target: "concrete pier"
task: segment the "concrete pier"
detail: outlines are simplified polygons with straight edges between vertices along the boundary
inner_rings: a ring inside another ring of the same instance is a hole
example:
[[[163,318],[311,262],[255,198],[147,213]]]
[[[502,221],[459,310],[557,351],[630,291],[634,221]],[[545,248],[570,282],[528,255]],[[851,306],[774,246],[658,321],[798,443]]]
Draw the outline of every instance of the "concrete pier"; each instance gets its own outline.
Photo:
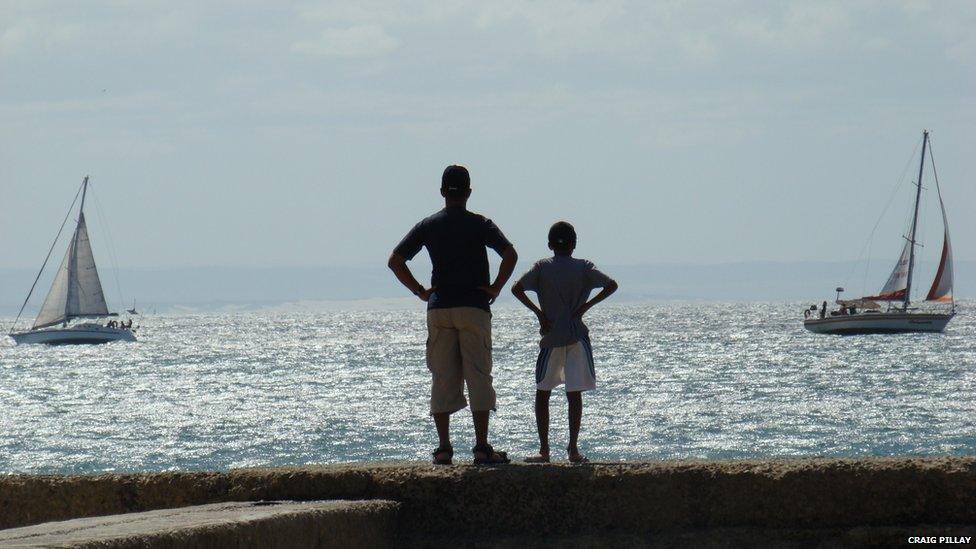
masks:
[[[355,547],[372,548],[393,547],[397,506],[394,502],[373,501],[369,502],[261,502],[227,503],[62,521],[0,531],[0,547],[59,547],[138,548],[142,549],[188,547],[253,547],[290,549],[296,547]]]
[[[768,541],[790,545],[904,543],[910,535],[971,535],[976,528],[976,457],[937,458],[823,459],[606,463],[583,465],[433,466],[425,464],[359,464],[235,470],[225,473],[175,473],[85,476],[9,476],[0,478],[0,527],[6,528],[88,516],[127,513],[231,501],[288,500],[386,500],[399,503],[395,528],[400,543],[422,544],[437,541],[479,540],[493,547],[558,540],[614,540],[620,545],[705,543],[750,545]]]

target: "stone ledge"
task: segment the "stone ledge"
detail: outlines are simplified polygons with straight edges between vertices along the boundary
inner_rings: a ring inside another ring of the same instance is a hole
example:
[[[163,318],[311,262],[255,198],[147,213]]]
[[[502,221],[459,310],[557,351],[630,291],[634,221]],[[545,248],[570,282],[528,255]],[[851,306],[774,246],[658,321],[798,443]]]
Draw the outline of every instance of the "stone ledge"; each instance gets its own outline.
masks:
[[[412,538],[452,531],[452,535],[500,538],[530,534],[540,536],[643,534],[742,528],[778,530],[847,530],[860,527],[905,527],[913,525],[976,525],[976,458],[968,457],[937,458],[794,459],[735,461],[684,461],[589,464],[584,466],[554,465],[515,465],[487,468],[464,465],[437,467],[425,464],[353,464],[234,470],[227,473],[172,473],[86,476],[46,476],[12,475],[0,478],[0,528],[71,518],[230,501],[286,500],[383,499],[401,503],[398,533]]]
[[[381,501],[360,502],[331,501],[327,502],[235,502],[61,521],[0,531],[0,547],[144,548],[205,547],[257,547],[272,548],[313,547],[393,547],[395,540],[397,503]]]

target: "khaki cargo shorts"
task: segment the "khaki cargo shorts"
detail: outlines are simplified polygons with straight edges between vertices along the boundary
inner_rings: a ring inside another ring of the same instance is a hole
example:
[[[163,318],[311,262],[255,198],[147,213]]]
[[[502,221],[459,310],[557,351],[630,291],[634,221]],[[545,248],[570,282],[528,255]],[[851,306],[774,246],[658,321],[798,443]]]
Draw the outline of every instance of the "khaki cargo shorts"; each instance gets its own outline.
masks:
[[[453,413],[468,406],[462,388],[466,382],[472,411],[487,411],[496,409],[496,395],[492,385],[492,362],[491,313],[476,307],[454,307],[427,311],[428,338],[426,348],[427,365],[432,374],[432,387],[430,405],[431,413]]]

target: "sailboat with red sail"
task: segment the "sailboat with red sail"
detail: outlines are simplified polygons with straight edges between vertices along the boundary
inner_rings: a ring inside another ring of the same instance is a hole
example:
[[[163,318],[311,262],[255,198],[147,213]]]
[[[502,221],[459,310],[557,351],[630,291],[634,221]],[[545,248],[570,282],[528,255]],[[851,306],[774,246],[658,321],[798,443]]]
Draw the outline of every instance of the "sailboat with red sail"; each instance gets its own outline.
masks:
[[[916,188],[914,208],[910,228],[897,263],[880,292],[853,300],[840,300],[840,293],[843,289],[839,288],[836,302],[840,308],[827,314],[826,307],[821,308],[819,314],[810,314],[816,307],[807,311],[803,326],[812,332],[827,334],[846,334],[942,332],[956,313],[953,295],[953,270],[952,253],[947,216],[929,143],[929,135],[926,130],[923,134],[922,151]],[[943,223],[943,245],[939,266],[924,301],[937,307],[912,307],[911,294],[916,265],[916,256],[919,210],[925,161],[927,153],[932,165]],[[887,303],[887,308],[883,311],[880,303]]]

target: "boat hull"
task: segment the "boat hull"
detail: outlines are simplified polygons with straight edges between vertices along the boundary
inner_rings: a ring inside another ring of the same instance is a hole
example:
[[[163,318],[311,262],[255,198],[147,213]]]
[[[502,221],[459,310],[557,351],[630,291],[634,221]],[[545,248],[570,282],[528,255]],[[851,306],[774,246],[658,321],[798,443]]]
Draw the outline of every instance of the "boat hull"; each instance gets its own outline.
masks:
[[[931,313],[860,313],[862,314],[834,316],[821,319],[808,319],[804,321],[804,327],[814,333],[844,335],[909,333],[930,332],[937,333],[942,332],[950,320],[954,317],[954,313],[947,314]]]
[[[37,344],[58,345],[81,344],[98,344],[116,341],[137,341],[132,330],[88,325],[90,326],[35,330],[10,334],[17,344]]]

